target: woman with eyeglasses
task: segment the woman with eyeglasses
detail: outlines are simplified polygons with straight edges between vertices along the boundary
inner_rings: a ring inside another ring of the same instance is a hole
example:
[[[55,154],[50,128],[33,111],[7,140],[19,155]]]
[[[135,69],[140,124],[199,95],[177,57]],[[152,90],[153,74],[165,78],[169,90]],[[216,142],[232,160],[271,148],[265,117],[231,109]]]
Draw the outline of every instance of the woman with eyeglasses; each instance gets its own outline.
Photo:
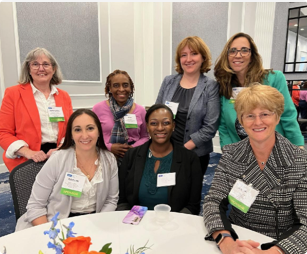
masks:
[[[203,216],[205,225],[208,231],[206,240],[215,240],[222,254],[232,254],[236,253],[247,254],[265,253],[270,254],[305,254],[307,250],[307,201],[306,197],[307,187],[307,152],[293,144],[275,130],[279,123],[285,106],[286,106],[284,96],[275,88],[256,83],[240,92],[237,97],[234,106],[240,123],[244,128],[249,137],[238,142],[224,146],[223,153],[215,172],[211,187],[205,198]],[[238,236],[233,228],[232,223],[275,239],[274,241],[262,244],[259,250],[257,239],[239,240],[240,237],[247,239],[245,235]],[[227,214],[229,202],[232,206],[228,217]]]
[[[109,97],[109,99],[98,103],[94,105],[93,110],[100,120],[107,149],[115,155],[120,166],[122,158],[129,149],[144,144],[149,138],[146,127],[145,118],[146,111],[142,106],[135,103],[133,98],[134,84],[128,73],[126,71],[116,70],[108,75],[105,86],[105,95]]]
[[[70,97],[68,93],[55,87],[62,82],[62,74],[59,66],[56,60],[49,51],[44,48],[35,48],[28,53],[25,60],[22,65],[21,72],[18,85],[6,88],[0,111],[0,146],[4,149],[3,157],[3,161],[10,172],[13,168],[29,159],[38,162],[43,161],[50,157],[51,153],[59,147],[63,141],[65,134],[67,122],[73,111]]]
[[[221,110],[219,130],[220,143],[221,147],[227,144],[237,142],[248,136],[237,119],[234,107],[234,102],[239,92],[253,82],[258,82],[264,85],[275,87],[278,91],[282,93],[285,99],[285,108],[279,123],[276,127],[277,131],[288,139],[294,144],[300,146],[304,146],[304,139],[302,135],[297,121],[296,120],[297,112],[292,102],[285,77],[281,71],[269,69],[264,69],[262,65],[262,59],[258,52],[257,46],[253,40],[248,34],[242,33],[237,33],[230,38],[226,44],[222,52],[218,58],[214,70],[214,74],[220,85],[221,106]]]

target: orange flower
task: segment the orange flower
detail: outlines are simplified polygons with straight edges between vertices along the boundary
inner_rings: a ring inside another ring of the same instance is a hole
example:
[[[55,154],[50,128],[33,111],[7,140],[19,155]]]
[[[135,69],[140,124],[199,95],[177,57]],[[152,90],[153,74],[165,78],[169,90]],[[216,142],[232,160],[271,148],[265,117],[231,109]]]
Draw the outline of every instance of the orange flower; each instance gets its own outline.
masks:
[[[83,251],[79,254],[106,254],[104,252],[90,251],[91,252],[85,251]]]
[[[64,249],[63,247],[64,253],[65,254],[79,254],[85,251],[87,251],[84,253],[88,253],[89,246],[93,243],[91,243],[91,238],[89,237],[77,236],[79,237],[70,237],[64,240],[63,242],[65,245]]]

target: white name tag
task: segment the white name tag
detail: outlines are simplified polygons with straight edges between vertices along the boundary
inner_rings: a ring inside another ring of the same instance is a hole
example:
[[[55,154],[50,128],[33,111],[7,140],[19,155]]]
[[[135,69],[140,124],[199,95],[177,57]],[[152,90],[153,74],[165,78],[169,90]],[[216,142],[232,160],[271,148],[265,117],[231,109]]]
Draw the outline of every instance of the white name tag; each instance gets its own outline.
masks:
[[[228,196],[229,203],[232,204],[232,205],[245,213],[249,210],[250,206],[252,205],[256,198],[259,193],[259,191],[254,189],[251,185],[246,185],[242,180],[238,179],[231,190]]]
[[[157,174],[157,187],[173,186],[176,185],[176,173],[174,172],[171,173]]]
[[[60,193],[66,195],[76,197],[81,197],[82,191],[86,178],[85,176],[82,176],[70,173],[66,173],[62,186],[61,191]]]
[[[65,121],[63,112],[62,107],[48,107],[48,111],[49,119],[50,122],[56,122]]]
[[[126,114],[124,117],[125,127],[128,128],[138,128],[138,126],[136,116],[135,114]]]
[[[179,103],[166,101],[165,103],[166,107],[167,105],[172,111],[175,119],[178,109]]]

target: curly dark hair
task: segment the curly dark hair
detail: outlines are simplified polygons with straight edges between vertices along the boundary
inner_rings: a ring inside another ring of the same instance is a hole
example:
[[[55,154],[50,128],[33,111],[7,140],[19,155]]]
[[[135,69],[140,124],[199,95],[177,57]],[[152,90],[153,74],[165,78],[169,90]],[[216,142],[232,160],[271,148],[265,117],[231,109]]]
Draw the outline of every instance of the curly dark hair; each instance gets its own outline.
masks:
[[[118,74],[122,74],[126,76],[129,80],[129,81],[131,88],[131,97],[133,97],[134,89],[134,84],[131,78],[127,72],[126,71],[118,70],[118,69],[114,71],[107,76],[105,86],[105,94],[106,96],[110,96],[109,92],[110,90],[111,83],[112,77],[113,77]]]

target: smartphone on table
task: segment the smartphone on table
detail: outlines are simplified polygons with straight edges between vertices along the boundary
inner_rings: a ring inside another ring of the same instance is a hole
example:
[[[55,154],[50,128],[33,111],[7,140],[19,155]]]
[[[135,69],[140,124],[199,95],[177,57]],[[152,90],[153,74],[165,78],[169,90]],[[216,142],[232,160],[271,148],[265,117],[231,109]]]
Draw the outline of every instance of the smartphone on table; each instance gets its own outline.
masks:
[[[123,223],[129,224],[138,225],[142,219],[144,215],[148,209],[148,207],[142,206],[136,206],[136,205],[132,207],[132,208],[128,213],[123,220]]]

